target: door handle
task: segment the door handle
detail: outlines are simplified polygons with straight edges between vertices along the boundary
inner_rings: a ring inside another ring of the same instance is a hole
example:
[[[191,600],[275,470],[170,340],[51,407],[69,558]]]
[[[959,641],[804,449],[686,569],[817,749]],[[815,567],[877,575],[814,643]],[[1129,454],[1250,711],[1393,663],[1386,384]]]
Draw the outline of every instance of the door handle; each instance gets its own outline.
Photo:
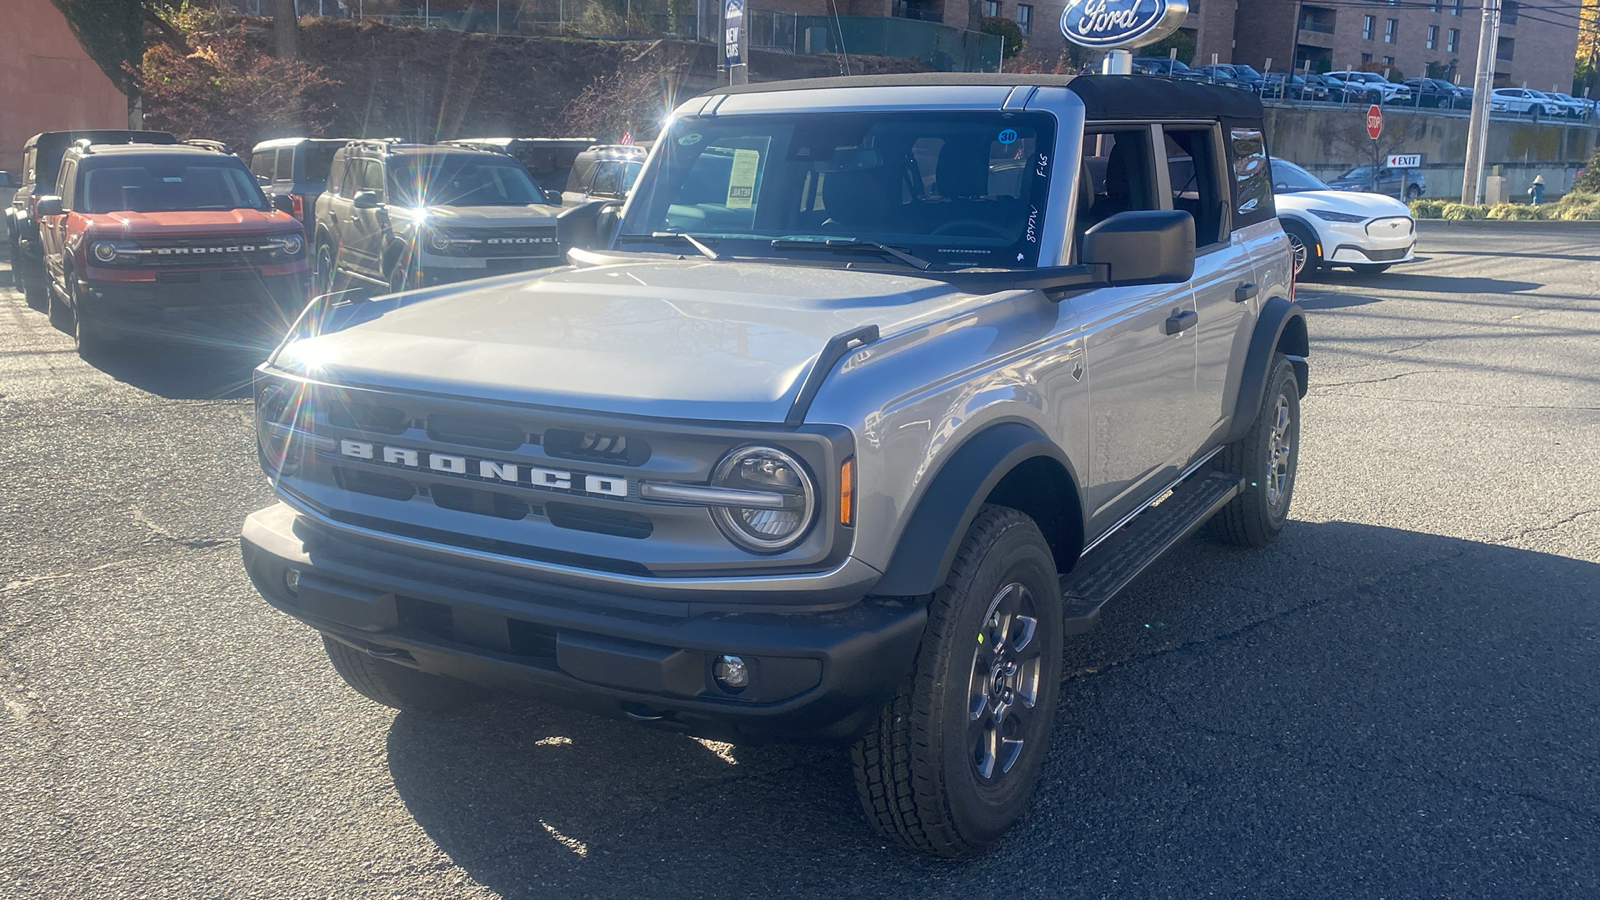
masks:
[[[1234,299],[1235,302],[1244,302],[1254,298],[1259,294],[1259,285],[1252,282],[1241,284],[1235,288]]]
[[[1169,335],[1175,335],[1195,326],[1199,320],[1196,312],[1191,310],[1183,310],[1176,313],[1168,318],[1165,323],[1165,333]]]

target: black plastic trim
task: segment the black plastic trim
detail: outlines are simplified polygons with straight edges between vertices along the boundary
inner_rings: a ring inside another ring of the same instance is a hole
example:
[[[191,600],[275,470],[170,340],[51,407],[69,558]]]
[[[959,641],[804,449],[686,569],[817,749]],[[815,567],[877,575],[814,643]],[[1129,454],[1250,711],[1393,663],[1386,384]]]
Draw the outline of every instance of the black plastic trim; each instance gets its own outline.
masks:
[[[1304,322],[1304,312],[1300,306],[1278,295],[1270,298],[1262,305],[1241,372],[1239,390],[1229,431],[1222,443],[1231,443],[1242,438],[1254,421],[1260,406],[1280,339],[1293,320]],[[1300,390],[1304,394],[1308,369],[1303,356],[1294,355],[1301,361],[1295,372],[1301,379]]]
[[[873,588],[873,594],[889,596],[920,596],[931,594],[945,580],[968,526],[991,491],[1014,467],[1031,458],[1047,457],[1061,464],[1076,483],[1076,473],[1060,448],[1033,427],[1017,422],[1005,422],[979,432],[949,456],[917,502],[914,511],[900,537],[885,574]]]
[[[792,427],[803,423],[812,403],[834,366],[852,350],[879,340],[879,326],[872,324],[842,333],[830,338],[807,374],[785,418],[785,424]]]

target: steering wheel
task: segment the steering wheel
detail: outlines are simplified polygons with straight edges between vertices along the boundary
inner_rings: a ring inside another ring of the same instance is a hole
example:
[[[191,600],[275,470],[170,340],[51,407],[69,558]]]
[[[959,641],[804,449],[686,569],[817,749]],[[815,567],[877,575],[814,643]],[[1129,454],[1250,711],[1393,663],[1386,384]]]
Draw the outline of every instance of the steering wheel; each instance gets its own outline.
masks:
[[[965,218],[946,222],[932,230],[932,234],[939,235],[955,233],[958,229],[971,226],[994,237],[1003,239],[1011,237],[1009,233],[1003,228],[985,220],[974,218]]]

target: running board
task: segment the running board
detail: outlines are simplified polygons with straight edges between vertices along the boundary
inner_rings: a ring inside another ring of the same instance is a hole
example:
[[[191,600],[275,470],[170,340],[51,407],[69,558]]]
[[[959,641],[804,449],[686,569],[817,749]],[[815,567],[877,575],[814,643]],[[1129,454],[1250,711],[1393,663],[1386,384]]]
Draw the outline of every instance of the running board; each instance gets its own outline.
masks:
[[[1065,635],[1087,634],[1097,624],[1102,607],[1177,543],[1187,538],[1239,493],[1243,482],[1238,476],[1222,472],[1194,476],[1174,488],[1169,495],[1137,516],[1084,557],[1070,573],[1060,577]]]

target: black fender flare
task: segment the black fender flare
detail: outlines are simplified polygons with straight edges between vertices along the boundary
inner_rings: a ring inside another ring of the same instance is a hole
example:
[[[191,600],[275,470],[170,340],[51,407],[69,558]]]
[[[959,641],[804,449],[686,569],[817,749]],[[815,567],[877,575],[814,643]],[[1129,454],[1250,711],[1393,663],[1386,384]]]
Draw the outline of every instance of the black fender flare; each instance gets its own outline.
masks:
[[[1298,304],[1280,296],[1273,296],[1262,305],[1241,372],[1235,408],[1225,443],[1231,443],[1242,438],[1256,418],[1271,370],[1275,353],[1282,349],[1295,369],[1300,396],[1304,397],[1308,386],[1309,367],[1306,359],[1309,350],[1304,311]]]
[[[1076,472],[1059,447],[1033,426],[1013,421],[993,425],[977,433],[950,454],[916,502],[915,508],[900,536],[884,574],[871,593],[886,596],[922,596],[931,594],[945,581],[968,527],[995,486],[1019,464],[1037,457],[1048,457],[1061,465],[1076,484]]]

